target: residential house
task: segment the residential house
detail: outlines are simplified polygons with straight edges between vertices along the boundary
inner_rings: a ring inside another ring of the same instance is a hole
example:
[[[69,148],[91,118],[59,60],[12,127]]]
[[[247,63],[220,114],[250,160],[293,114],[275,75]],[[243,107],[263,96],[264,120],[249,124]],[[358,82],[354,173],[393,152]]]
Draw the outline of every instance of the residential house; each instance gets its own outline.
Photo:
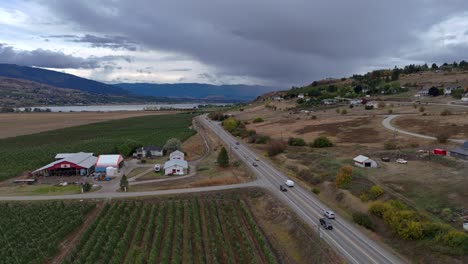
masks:
[[[461,86],[457,84],[451,84],[447,86],[444,89],[444,95],[448,96],[451,95],[452,91],[460,88]]]
[[[182,159],[171,159],[164,164],[164,169],[165,175],[183,175],[187,174],[188,170],[188,162]]]
[[[178,150],[175,151],[171,153],[170,154],[169,159],[172,160],[174,159],[183,160],[185,159],[185,154],[182,152]]]
[[[163,155],[163,150],[161,147],[153,146],[145,146],[147,147],[142,147],[137,149],[135,154],[137,158],[147,157],[151,158],[158,157],[162,157]]]
[[[418,90],[417,95],[422,96],[428,96],[429,94],[429,89],[424,89],[419,91]]]

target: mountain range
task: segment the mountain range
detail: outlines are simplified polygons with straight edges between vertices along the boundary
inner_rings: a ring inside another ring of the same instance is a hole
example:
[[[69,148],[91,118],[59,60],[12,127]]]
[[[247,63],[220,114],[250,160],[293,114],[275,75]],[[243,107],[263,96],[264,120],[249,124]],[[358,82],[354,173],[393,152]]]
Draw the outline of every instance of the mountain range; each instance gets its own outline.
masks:
[[[216,102],[243,102],[250,101],[267,92],[278,90],[278,88],[252,85],[215,85],[199,83],[160,84],[148,83],[123,83],[111,85],[65,73],[39,68],[9,64],[0,64],[0,79],[0,103],[8,101],[8,105],[12,106],[12,101],[19,100],[16,106],[25,104],[30,105],[38,104],[43,105],[48,103],[71,104],[78,102],[82,104],[87,102],[91,104],[98,102],[107,103],[162,102],[187,102],[191,101]],[[51,100],[46,99],[49,93]],[[10,89],[13,82],[15,87]],[[37,94],[40,89],[41,97]],[[72,91],[79,91],[82,93],[76,93]],[[60,101],[57,97],[63,97]],[[47,89],[55,92],[48,92]],[[95,100],[92,98],[94,93]]]

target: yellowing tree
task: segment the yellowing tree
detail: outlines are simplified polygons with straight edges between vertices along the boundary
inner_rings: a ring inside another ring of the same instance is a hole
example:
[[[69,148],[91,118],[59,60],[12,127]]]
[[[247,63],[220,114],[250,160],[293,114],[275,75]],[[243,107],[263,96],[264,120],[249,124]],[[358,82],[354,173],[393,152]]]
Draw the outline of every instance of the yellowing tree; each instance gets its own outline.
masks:
[[[238,121],[235,119],[231,117],[223,121],[223,128],[228,131],[231,132],[238,126]]]
[[[341,168],[336,177],[335,181],[336,185],[340,188],[347,188],[350,183],[351,183],[352,177],[352,167],[350,166],[345,166]]]

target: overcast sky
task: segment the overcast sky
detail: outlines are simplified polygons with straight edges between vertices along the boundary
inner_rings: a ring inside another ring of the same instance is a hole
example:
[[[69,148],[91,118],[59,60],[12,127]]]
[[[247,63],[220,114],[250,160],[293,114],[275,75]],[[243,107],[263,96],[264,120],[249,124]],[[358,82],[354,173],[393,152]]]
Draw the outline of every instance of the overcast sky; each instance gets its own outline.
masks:
[[[284,87],[307,84],[315,80],[330,77],[342,77],[379,68],[391,68],[412,63],[442,63],[465,59],[468,54],[468,0],[400,0],[386,1],[364,0],[290,0],[286,1],[266,0],[186,0],[22,0],[1,0],[0,5],[0,63],[13,63],[57,70],[105,82],[149,82],[166,83],[187,82],[264,84]]]

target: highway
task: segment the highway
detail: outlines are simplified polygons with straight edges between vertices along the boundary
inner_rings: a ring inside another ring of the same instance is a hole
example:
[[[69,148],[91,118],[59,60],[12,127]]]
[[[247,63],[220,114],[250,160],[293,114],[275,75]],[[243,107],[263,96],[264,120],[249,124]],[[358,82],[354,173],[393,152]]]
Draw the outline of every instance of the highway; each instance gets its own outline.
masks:
[[[405,261],[369,238],[350,223],[336,215],[336,220],[332,220],[334,230],[327,230],[320,228],[319,222],[319,218],[323,217],[323,212],[329,208],[321,202],[309,191],[300,186],[296,183],[296,187],[288,188],[288,192],[281,192],[279,188],[280,184],[284,184],[288,177],[278,170],[266,160],[258,156],[244,144],[236,145],[237,140],[222,128],[219,122],[207,120],[206,115],[197,117],[199,121],[209,128],[228,146],[231,153],[237,155],[239,159],[246,163],[257,176],[256,185],[269,190],[278,198],[293,210],[302,220],[313,228],[318,229],[323,239],[334,248],[350,263],[376,263],[380,264],[389,263],[404,263]],[[258,166],[253,166],[254,161]],[[258,161],[254,159],[257,157]]]

